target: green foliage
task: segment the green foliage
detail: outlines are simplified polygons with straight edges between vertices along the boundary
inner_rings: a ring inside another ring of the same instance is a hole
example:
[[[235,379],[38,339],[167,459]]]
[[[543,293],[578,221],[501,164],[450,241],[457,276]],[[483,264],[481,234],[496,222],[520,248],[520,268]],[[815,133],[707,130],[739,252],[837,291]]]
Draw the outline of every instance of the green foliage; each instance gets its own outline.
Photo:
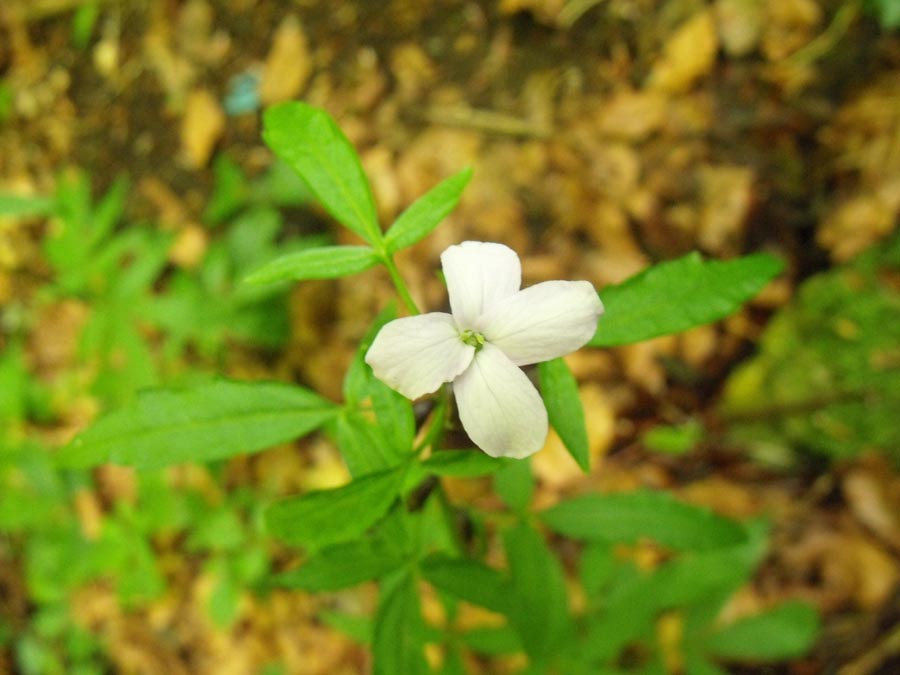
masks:
[[[900,271],[900,238],[868,252],[849,265],[810,278],[800,288],[795,302],[779,311],[767,327],[760,343],[759,355],[742,365],[729,379],[722,403],[723,416],[732,421],[732,434],[737,441],[759,448],[764,444],[803,449],[837,458],[853,456],[865,450],[879,449],[900,460],[900,433],[896,412],[900,406],[900,322],[889,319],[900,315],[900,293],[890,279]]]
[[[153,227],[121,226],[127,183],[119,180],[95,203],[86,177],[65,177],[53,198],[0,197],[0,214],[52,218],[52,233],[43,246],[54,277],[41,294],[50,302],[76,297],[94,311],[79,339],[81,357],[94,368],[93,393],[120,404],[55,455],[27,438],[31,421],[53,413],[53,391],[37,384],[22,354],[26,335],[13,335],[0,361],[0,525],[23,564],[35,615],[24,635],[12,639],[22,672],[104,672],[99,648],[65,613],[71,592],[99,578],[111,584],[127,607],[142,607],[166,592],[167,577],[157,565],[155,544],[179,540],[213,584],[206,608],[215,625],[226,629],[239,618],[247,590],[281,588],[330,593],[375,580],[381,589],[374,617],[326,612],[321,619],[371,647],[374,673],[426,675],[425,643],[444,645],[443,675],[463,674],[467,651],[486,659],[524,652],[529,661],[523,673],[664,674],[655,622],[667,611],[683,616],[685,657],[692,674],[714,675],[721,659],[754,662],[791,658],[806,651],[817,632],[816,615],[806,606],[790,604],[723,626],[716,619],[731,595],[747,582],[766,549],[767,528],[761,523],[739,523],[661,493],[585,494],[534,512],[535,479],[528,461],[493,459],[474,449],[451,450],[449,387],[417,407],[375,377],[364,358],[379,329],[397,315],[393,304],[376,316],[342,380],[343,404],[333,403],[302,387],[274,382],[211,381],[200,372],[182,372],[181,385],[134,391],[185,368],[184,355],[217,359],[232,338],[278,348],[288,334],[284,300],[291,281],[347,276],[383,263],[410,311],[415,310],[392,256],[426,237],[457,204],[472,172],[461,170],[415,201],[383,235],[369,185],[354,149],[326,112],[301,103],[284,103],[265,112],[263,137],[280,159],[266,174],[250,180],[227,156],[216,158],[213,195],[202,218],[211,228],[204,258],[190,269],[169,265],[171,238]],[[714,321],[735,311],[781,269],[768,255],[705,263],[694,255],[658,266],[602,293],[607,310],[592,345],[626,344]],[[190,489],[173,490],[169,474],[153,469],[186,462],[213,463],[282,443],[321,429],[334,441],[353,478],[342,487],[275,499],[262,488],[231,488],[218,502]],[[580,467],[589,470],[588,439],[577,383],[563,360],[539,365],[541,388],[551,423]],[[95,489],[93,474],[84,470],[106,462],[138,467],[135,501],[114,501],[91,536],[73,514],[72,502]],[[306,205],[313,199],[370,246],[337,246],[325,236],[282,241],[281,205]],[[448,500],[443,479],[491,477],[496,497],[487,508]],[[652,431],[644,440],[661,451],[682,452],[696,439],[689,428]],[[459,602],[473,603],[501,616],[500,626],[471,629],[456,624]],[[433,586],[448,618],[441,628],[425,623],[419,593],[422,582]],[[666,555],[654,569],[638,568],[623,546],[641,542],[664,547]],[[302,551],[298,561],[282,567],[285,553],[270,538]],[[579,583],[584,608],[573,613],[567,588]],[[560,538],[574,539],[564,566],[555,545]],[[501,565],[486,554],[502,542]],[[566,567],[578,567],[578,579],[567,579]]]
[[[408,573],[401,573],[399,577],[391,580],[383,585],[375,620],[372,647],[374,664],[373,671],[374,675],[424,675],[429,672],[424,656],[425,628],[421,613],[419,597],[414,576]]]
[[[60,465],[71,467],[83,467],[109,463],[151,468],[192,461],[207,461],[260,450],[311,432],[333,418],[340,408],[304,388],[275,383],[251,383],[217,380],[181,389],[160,389],[143,392],[131,406],[119,410],[105,417],[70,443],[59,455]]]
[[[789,602],[757,615],[738,620],[712,633],[705,641],[706,650],[713,656],[734,661],[759,662],[787,659],[801,656],[807,651],[819,632],[819,619],[814,607],[802,602]]]
[[[539,370],[542,395],[546,405],[550,423],[559,435],[569,453],[583,471],[588,472],[590,467],[590,454],[583,407],[579,397],[577,382],[563,359],[559,358],[539,364]]]
[[[634,542],[646,537],[673,548],[703,550],[740,542],[744,537],[743,530],[737,524],[710,511],[677,500],[667,493],[643,491],[620,494],[589,494],[564,501],[540,513],[542,521],[555,532],[577,539],[611,542],[619,541]]]
[[[482,476],[497,472],[509,463],[508,460],[494,458],[478,451],[444,451],[435,454],[421,464],[423,470],[434,475],[467,478]]]
[[[337,544],[324,548],[304,562],[303,566],[295,570],[277,575],[272,580],[273,585],[310,591],[334,591],[353,586],[365,581],[379,579],[401,566],[405,560],[404,554],[391,543],[375,537],[367,537]]]
[[[71,30],[72,40],[75,46],[80,49],[86,48],[89,44],[97,21],[100,13],[100,0],[86,1],[77,8],[72,18]]]
[[[457,205],[464,189],[472,177],[472,169],[466,169],[443,181],[413,203],[398,217],[385,235],[385,246],[390,253],[409,247],[419,241],[432,232],[435,228]]]
[[[690,452],[703,438],[703,426],[696,421],[690,421],[679,425],[660,425],[652,428],[645,433],[642,439],[645,446],[654,451],[667,454],[678,455]]]
[[[519,636],[523,648],[536,665],[547,664],[558,654],[564,639],[571,629],[564,572],[560,563],[550,551],[541,535],[525,523],[519,523],[504,531],[504,544],[509,564],[508,594],[505,602],[507,615],[511,625]]]
[[[499,497],[510,507],[515,510],[524,511],[528,508],[534,493],[535,483],[529,460],[508,463],[493,475],[494,488]]]
[[[264,114],[263,138],[276,155],[296,171],[323,207],[339,222],[373,245],[379,243],[382,238],[371,190],[356,152],[346,137],[327,113],[303,103],[289,102],[270,107]]]
[[[864,5],[867,12],[876,16],[882,28],[889,31],[897,29],[900,25],[900,3],[895,0],[865,0]]]
[[[606,310],[595,335],[590,342],[590,346],[607,347],[628,344],[683,331],[724,318],[734,313],[783,269],[780,260],[766,254],[756,254],[728,261],[703,261],[696,252],[679,259],[653,266],[620,284],[603,289],[600,294]]]
[[[0,215],[7,217],[31,217],[46,216],[53,212],[54,206],[54,199],[41,196],[24,196],[0,193]]]
[[[275,503],[266,512],[267,529],[275,536],[285,541],[315,549],[331,544],[350,540],[363,534],[377,521],[382,518],[397,497],[403,477],[403,472],[397,468],[360,477],[342,487],[314,492]]]
[[[355,274],[375,266],[380,262],[380,257],[373,249],[363,246],[326,246],[301,251],[287,256],[280,257],[254,272],[245,279],[250,284],[265,284],[287,280],[298,281],[312,279],[332,279]]]

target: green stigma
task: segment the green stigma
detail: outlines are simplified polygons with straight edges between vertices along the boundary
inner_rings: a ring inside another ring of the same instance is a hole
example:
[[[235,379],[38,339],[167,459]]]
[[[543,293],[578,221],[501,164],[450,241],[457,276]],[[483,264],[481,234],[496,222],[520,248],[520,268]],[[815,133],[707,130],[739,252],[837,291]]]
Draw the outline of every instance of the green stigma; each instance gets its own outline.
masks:
[[[464,330],[460,336],[461,340],[466,344],[474,347],[477,352],[485,345],[486,341],[483,335],[477,332],[470,330]]]

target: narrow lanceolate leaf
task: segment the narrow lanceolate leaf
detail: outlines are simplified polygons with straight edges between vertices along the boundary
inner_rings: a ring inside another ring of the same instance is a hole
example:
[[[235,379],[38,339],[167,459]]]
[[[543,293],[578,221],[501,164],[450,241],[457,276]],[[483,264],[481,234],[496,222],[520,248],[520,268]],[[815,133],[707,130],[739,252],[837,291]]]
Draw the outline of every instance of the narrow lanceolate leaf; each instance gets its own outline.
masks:
[[[266,512],[266,521],[269,532],[278,538],[290,543],[316,549],[335,543],[352,539],[362,534],[385,514],[398,495],[403,476],[399,469],[393,469],[363,476],[342,487],[314,492],[276,502]]]
[[[398,452],[390,442],[383,428],[361,414],[350,411],[341,414],[334,425],[334,435],[340,452],[351,475],[355,478],[387,469],[396,465],[403,460],[403,453]]]
[[[605,288],[600,294],[606,310],[589,345],[601,347],[628,344],[679,332],[724,318],[735,312],[762,289],[764,285],[782,271],[783,263],[769,254],[756,254],[729,261],[705,261],[695,252],[679,259],[654,266],[618,285]]]
[[[590,454],[583,407],[579,396],[577,382],[563,359],[559,358],[538,364],[542,397],[547,408],[550,423],[559,435],[569,453],[583,471],[588,472],[590,467]]]
[[[745,540],[745,530],[737,523],[703,508],[682,502],[663,492],[640,491],[620,494],[590,494],[564,501],[542,512],[539,516],[549,528],[561,534],[577,539],[615,543],[631,543],[643,538],[648,538],[666,546],[678,549],[704,550],[737,544]]]
[[[523,647],[536,664],[546,663],[555,656],[564,637],[571,627],[567,598],[564,573],[558,559],[549,550],[542,536],[526,523],[522,522],[504,532],[504,543],[509,563],[511,577],[507,602],[507,615],[512,626],[520,636]]]
[[[0,194],[0,216],[19,217],[31,217],[48,215],[54,211],[55,205],[55,200],[49,197],[35,196],[30,196],[11,194]]]
[[[263,139],[279,158],[297,172],[322,205],[335,219],[370,243],[378,243],[382,238],[373,197],[356,151],[329,115],[324,111],[300,102],[287,102],[269,108],[264,115]]]
[[[350,587],[365,581],[378,579],[401,566],[406,560],[396,548],[379,539],[366,538],[329,546],[310,558],[298,569],[277,575],[271,582],[275,586],[312,591],[332,591]]]
[[[392,253],[412,245],[427,236],[457,205],[465,188],[472,176],[472,170],[468,168],[443,181],[415,201],[398,217],[385,236],[385,242],[388,252]]]
[[[326,246],[302,250],[283,256],[272,261],[248,275],[244,281],[254,284],[267,284],[290,280],[297,281],[315,279],[332,279],[355,274],[377,265],[381,260],[372,248],[364,246]]]
[[[372,649],[374,675],[424,675],[430,672],[424,657],[425,628],[414,577],[405,572],[401,577],[383,585],[375,620]]]
[[[482,476],[494,473],[500,470],[510,461],[515,461],[491,457],[480,451],[456,450],[443,450],[432,456],[420,465],[425,472],[435,475],[468,478]]]
[[[69,467],[85,467],[109,463],[145,468],[154,468],[184,462],[204,462],[261,450],[306,434],[335,417],[340,410],[336,405],[301,387],[275,383],[217,380],[187,388],[150,390],[139,394],[135,402],[105,417],[80,435],[61,451],[58,460],[61,465]]]
[[[820,622],[816,610],[804,602],[788,602],[761,614],[741,619],[719,630],[708,637],[704,645],[707,652],[722,659],[750,662],[759,662],[794,658],[804,655],[814,643],[819,632]]]
[[[452,557],[444,554],[432,554],[420,563],[420,570],[424,578],[437,588],[457,598],[503,614],[507,608],[508,584],[503,575],[495,569],[473,559]]]

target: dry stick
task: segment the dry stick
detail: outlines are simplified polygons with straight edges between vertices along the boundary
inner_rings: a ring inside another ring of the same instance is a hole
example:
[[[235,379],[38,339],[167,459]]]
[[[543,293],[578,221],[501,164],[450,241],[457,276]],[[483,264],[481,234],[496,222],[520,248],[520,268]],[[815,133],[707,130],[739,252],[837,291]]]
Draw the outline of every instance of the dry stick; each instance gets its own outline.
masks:
[[[722,420],[727,423],[742,423],[759,422],[774,419],[810,413],[835,404],[861,401],[874,394],[871,390],[865,389],[840,391],[829,394],[802,400],[773,404],[768,406],[723,412],[721,416]]]
[[[496,111],[471,108],[462,106],[456,107],[433,106],[422,111],[422,117],[427,121],[433,124],[479,130],[489,133],[536,138],[545,138],[551,135],[552,130],[544,125],[536,124],[527,120]]]

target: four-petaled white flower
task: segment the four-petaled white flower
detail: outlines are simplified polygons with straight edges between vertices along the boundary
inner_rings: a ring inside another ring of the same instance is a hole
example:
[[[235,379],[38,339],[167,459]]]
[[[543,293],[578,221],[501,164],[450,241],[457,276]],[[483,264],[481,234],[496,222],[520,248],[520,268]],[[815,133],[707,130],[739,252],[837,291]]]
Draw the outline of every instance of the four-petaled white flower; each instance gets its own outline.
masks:
[[[414,399],[437,390],[443,383],[452,382],[461,421],[470,438],[488,455],[521,458],[531,455],[543,447],[548,431],[547,413],[541,397],[519,366],[550,360],[581,348],[594,334],[603,306],[593,286],[588,281],[547,281],[521,290],[521,266],[517,253],[503,244],[468,241],[446,248],[441,257],[452,313],[432,313],[397,319],[386,324],[377,335],[365,358],[377,377],[408,398]]]

